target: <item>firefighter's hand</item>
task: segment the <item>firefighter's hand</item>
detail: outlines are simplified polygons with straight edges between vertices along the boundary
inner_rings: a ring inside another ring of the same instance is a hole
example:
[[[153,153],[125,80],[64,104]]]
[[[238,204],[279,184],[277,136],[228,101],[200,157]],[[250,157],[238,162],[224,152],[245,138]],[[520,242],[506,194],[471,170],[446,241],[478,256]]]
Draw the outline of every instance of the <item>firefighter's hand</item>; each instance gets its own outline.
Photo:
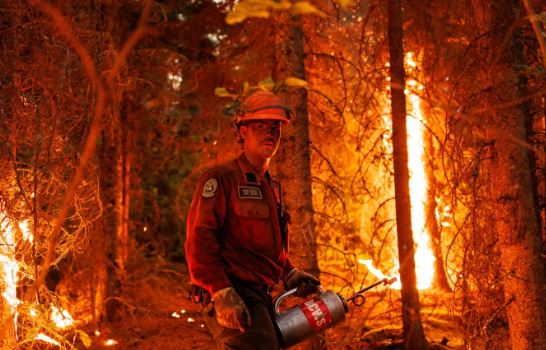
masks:
[[[227,287],[214,293],[212,300],[216,314],[216,318],[219,324],[227,328],[238,329],[243,333],[251,324],[250,314],[244,302],[233,287]]]
[[[290,271],[284,279],[284,285],[286,290],[292,289],[297,287],[296,295],[300,297],[304,297],[310,294],[317,292],[320,284],[320,281],[314,276],[304,271],[299,270],[295,268]]]

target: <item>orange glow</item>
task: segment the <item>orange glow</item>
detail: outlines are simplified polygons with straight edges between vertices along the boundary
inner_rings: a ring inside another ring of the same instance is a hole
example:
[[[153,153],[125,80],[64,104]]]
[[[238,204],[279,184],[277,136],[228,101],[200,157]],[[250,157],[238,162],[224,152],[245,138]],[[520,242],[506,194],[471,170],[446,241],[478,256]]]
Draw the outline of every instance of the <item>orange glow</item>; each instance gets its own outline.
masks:
[[[424,163],[425,149],[423,141],[426,121],[421,106],[421,100],[417,92],[423,90],[423,86],[415,79],[407,79],[405,92],[408,102],[408,116],[406,122],[407,133],[408,165],[410,178],[409,182],[410,192],[412,229],[415,246],[414,258],[416,267],[417,283],[417,288],[423,290],[431,287],[434,274],[434,264],[435,258],[430,246],[430,239],[426,227],[426,202],[428,187]],[[388,131],[384,141],[386,149],[392,153],[392,122],[390,118],[390,103],[386,102],[383,120]],[[359,263],[366,265],[369,270],[380,279],[388,277],[373,266],[371,260],[359,260]],[[411,52],[406,55],[406,65],[409,72],[416,69],[419,65]],[[400,282],[396,281],[390,288],[400,289]],[[396,261],[393,275],[398,276],[398,263]]]
[[[113,346],[118,344],[119,343],[115,340],[113,339],[109,339],[104,342],[105,347],[106,346]]]

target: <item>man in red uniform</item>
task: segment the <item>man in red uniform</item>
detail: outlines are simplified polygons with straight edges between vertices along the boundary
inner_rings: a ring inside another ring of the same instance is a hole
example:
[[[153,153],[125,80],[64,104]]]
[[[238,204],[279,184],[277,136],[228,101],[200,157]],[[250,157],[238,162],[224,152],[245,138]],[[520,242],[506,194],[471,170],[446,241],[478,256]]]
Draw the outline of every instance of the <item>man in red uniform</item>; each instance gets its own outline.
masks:
[[[293,113],[280,98],[270,92],[258,91],[246,98],[241,109],[237,112],[235,124],[243,151],[238,158],[208,170],[198,182],[187,219],[186,256],[192,284],[201,288],[205,293],[203,314],[208,327],[220,349],[280,349],[276,335],[272,300],[269,293],[274,285],[282,280],[286,289],[298,287],[300,297],[315,291],[320,280],[310,274],[294,268],[287,255],[287,230],[281,217],[282,209],[279,201],[280,185],[271,178],[268,171],[269,162],[278,149],[281,135],[281,125],[288,123]]]

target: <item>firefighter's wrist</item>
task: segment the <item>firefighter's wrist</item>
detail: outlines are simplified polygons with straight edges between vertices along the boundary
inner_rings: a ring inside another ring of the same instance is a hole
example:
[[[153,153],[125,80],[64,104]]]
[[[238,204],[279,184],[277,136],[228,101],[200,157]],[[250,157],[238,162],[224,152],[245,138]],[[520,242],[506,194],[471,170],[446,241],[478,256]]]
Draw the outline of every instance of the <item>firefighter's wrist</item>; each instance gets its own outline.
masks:
[[[298,270],[298,269],[294,267],[290,271],[286,273],[283,279],[283,282],[285,282],[291,278]]]
[[[287,289],[291,288],[292,286],[289,285],[289,282],[294,275],[295,274],[297,273],[298,269],[296,268],[292,268],[289,272],[285,274],[284,278],[282,280],[284,288]]]

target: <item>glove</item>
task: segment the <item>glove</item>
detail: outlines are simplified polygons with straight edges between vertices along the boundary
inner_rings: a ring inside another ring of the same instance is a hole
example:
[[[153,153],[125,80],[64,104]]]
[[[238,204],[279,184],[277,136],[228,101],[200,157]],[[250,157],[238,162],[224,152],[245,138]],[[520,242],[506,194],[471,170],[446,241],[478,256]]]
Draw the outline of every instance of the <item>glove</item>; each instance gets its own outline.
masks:
[[[228,287],[217,291],[213,294],[212,299],[218,323],[224,327],[234,329],[238,329],[243,333],[251,324],[250,314],[244,302],[233,287]]]
[[[290,271],[284,279],[284,285],[286,290],[292,289],[297,287],[296,295],[299,297],[304,297],[310,294],[317,292],[320,281],[314,276],[304,271],[299,270],[295,268]]]

